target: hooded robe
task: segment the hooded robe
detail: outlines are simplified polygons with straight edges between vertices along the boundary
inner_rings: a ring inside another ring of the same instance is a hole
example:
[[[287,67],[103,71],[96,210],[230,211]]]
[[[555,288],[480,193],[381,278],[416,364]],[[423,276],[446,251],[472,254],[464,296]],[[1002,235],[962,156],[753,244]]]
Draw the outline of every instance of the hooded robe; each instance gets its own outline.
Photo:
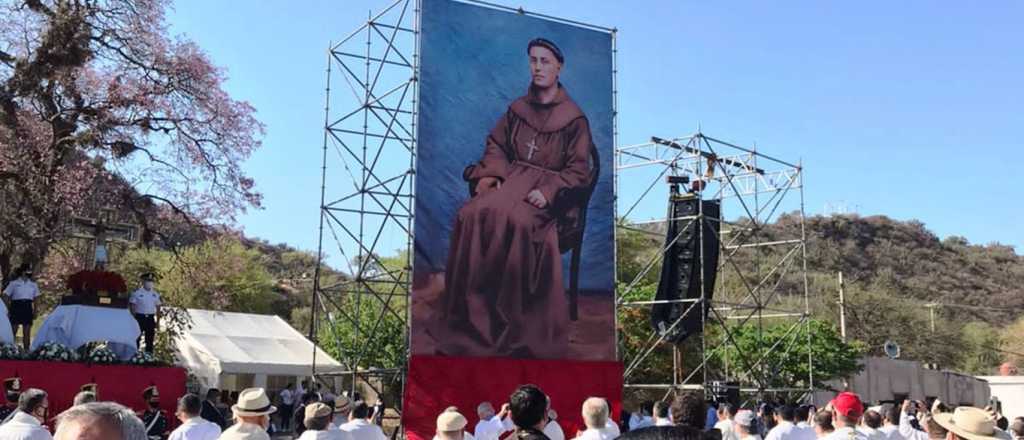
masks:
[[[489,134],[482,159],[465,169],[463,177],[469,184],[472,197],[458,210],[452,232],[445,275],[445,291],[441,299],[443,310],[441,325],[447,328],[439,336],[439,351],[445,355],[553,358],[563,357],[568,349],[568,300],[564,289],[561,253],[566,250],[565,238],[560,244],[559,231],[566,225],[570,225],[581,209],[577,195],[582,190],[591,189],[595,178],[591,161],[594,148],[588,122],[584,114],[561,85],[552,102],[542,103],[531,93],[514,101]],[[501,186],[476,193],[475,183],[485,177],[497,178]],[[537,189],[549,203],[543,208],[536,208],[526,200],[528,193]]]

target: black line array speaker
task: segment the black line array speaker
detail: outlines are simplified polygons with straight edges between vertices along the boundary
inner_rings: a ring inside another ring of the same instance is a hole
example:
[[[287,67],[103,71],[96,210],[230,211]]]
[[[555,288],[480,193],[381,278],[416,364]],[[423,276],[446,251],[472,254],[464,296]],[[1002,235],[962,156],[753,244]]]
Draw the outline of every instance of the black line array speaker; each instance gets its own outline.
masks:
[[[666,251],[663,259],[658,288],[651,312],[651,320],[655,331],[664,336],[667,342],[680,343],[690,336],[702,332],[702,313],[707,313],[713,293],[718,263],[721,204],[716,200],[701,200],[696,194],[680,194],[676,185],[672,185],[669,203],[669,219],[664,247]],[[693,300],[680,302],[668,302],[682,299]],[[702,221],[697,215],[703,212]],[[703,289],[704,299],[700,298]]]

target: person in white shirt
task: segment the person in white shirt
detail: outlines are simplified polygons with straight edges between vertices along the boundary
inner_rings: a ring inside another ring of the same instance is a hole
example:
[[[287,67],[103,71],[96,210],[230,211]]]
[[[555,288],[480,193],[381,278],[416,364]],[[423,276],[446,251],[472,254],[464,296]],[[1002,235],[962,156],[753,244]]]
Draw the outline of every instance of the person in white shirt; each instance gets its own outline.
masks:
[[[23,265],[20,269],[20,274],[18,278],[10,282],[2,293],[10,298],[9,312],[13,335],[17,335],[18,328],[21,327],[23,338],[23,347],[26,352],[30,351],[31,333],[32,326],[34,319],[34,301],[40,294],[38,286],[32,279],[33,272],[30,267]]]
[[[356,401],[350,414],[349,421],[338,428],[343,431],[348,432],[351,436],[353,440],[387,440],[386,436],[381,428],[375,424],[371,423],[369,420],[372,415],[372,408],[363,401]]]
[[[781,405],[775,409],[774,417],[776,424],[768,433],[765,437],[765,440],[795,440],[798,434],[798,431],[794,423],[795,413],[795,409],[789,405]]]
[[[577,438],[581,440],[611,440],[615,438],[614,434],[607,428],[607,423],[609,416],[609,408],[603,398],[591,397],[584,401],[582,408],[582,414],[584,423],[587,428]]]
[[[638,411],[632,414],[631,415],[628,423],[630,432],[636,430],[655,425],[650,413],[652,412],[654,403],[650,401],[644,401]]]
[[[507,403],[502,405],[501,411],[496,414],[493,405],[489,402],[481,402],[477,408],[477,413],[479,420],[475,427],[473,434],[477,440],[498,440],[503,433],[513,430],[512,421],[505,422],[509,414],[509,407]]]
[[[714,426],[714,428],[719,430],[723,440],[740,440],[735,430],[733,419],[735,416],[736,411],[734,406],[726,401],[719,404],[717,412],[718,420]],[[656,421],[658,418],[656,414]]]
[[[886,435],[886,440],[904,440],[903,436],[899,433],[899,428],[900,412],[898,407],[893,404],[886,404],[882,406],[883,426],[878,430]]]
[[[350,433],[337,429],[331,429],[334,413],[332,409],[324,403],[316,402],[306,406],[304,414],[304,424],[306,429],[297,440],[352,440]]]
[[[219,426],[200,417],[202,402],[197,395],[189,393],[181,397],[178,401],[175,415],[182,424],[172,431],[167,440],[215,440],[221,435],[221,430]]]
[[[0,426],[0,439],[7,440],[52,440],[52,436],[43,424],[47,419],[49,403],[46,392],[39,389],[31,388],[22,393],[19,398],[18,409],[7,422]]]
[[[795,440],[814,440],[818,437],[813,426],[809,422],[815,410],[813,405],[804,404],[797,407],[795,413],[796,430],[794,430]]]
[[[654,421],[654,426],[673,426],[670,416],[670,406],[668,402],[661,401],[654,403],[652,414]],[[735,439],[726,439],[723,432],[723,440],[737,440]],[[715,428],[718,428],[717,424]]]
[[[563,430],[557,420],[558,416],[556,411],[550,407],[550,399],[548,402],[549,406],[547,410],[547,421],[543,430],[541,431],[551,440],[565,440],[565,435]]]
[[[928,433],[914,428],[911,423],[910,418],[911,418],[910,413],[919,407],[923,407],[923,404],[908,399],[903,402],[899,420],[898,433],[906,440],[928,440],[929,438]],[[922,425],[927,426],[923,422]]]
[[[137,417],[132,410],[114,402],[93,402],[75,406],[63,412],[57,417],[56,426],[55,440],[147,440],[146,429],[141,419]],[[9,439],[9,437],[0,436],[0,438]]]
[[[870,409],[865,411],[860,425],[858,428],[869,440],[887,440],[886,434],[879,430],[882,424],[882,416],[876,411]]]
[[[291,420],[293,415],[295,399],[295,394],[293,390],[294,384],[289,382],[279,393],[279,397],[281,405],[277,413],[280,421],[279,426],[281,431],[286,431],[290,429]]]
[[[832,426],[833,416],[832,412],[828,410],[821,410],[814,414],[813,427],[816,434],[816,438],[820,439],[826,437],[835,431],[833,424]]]
[[[264,388],[248,388],[240,392],[236,404],[231,407],[237,423],[223,431],[219,439],[224,440],[271,440],[267,431],[271,415],[277,410],[271,403]]]
[[[747,410],[739,410],[733,418],[733,427],[736,433],[736,436],[741,440],[761,440],[760,434],[757,434],[756,417],[753,411]]]
[[[867,440],[866,436],[856,429],[858,423],[863,414],[864,408],[859,396],[850,392],[842,392],[837,395],[829,405],[832,409],[834,431],[823,438],[829,440]]]
[[[155,332],[159,319],[159,308],[162,303],[159,293],[154,290],[154,286],[155,276],[151,273],[146,273],[142,275],[143,285],[131,294],[129,300],[131,311],[137,322],[142,333],[140,338],[144,338],[146,346],[144,351],[152,353],[154,349],[154,340]]]

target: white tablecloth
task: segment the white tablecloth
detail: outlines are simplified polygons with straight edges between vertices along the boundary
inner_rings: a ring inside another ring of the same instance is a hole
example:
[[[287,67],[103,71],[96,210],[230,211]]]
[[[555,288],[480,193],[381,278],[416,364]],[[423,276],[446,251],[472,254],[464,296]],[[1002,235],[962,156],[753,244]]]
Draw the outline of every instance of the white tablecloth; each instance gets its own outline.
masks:
[[[62,305],[55,308],[46,318],[32,342],[32,351],[48,341],[58,342],[74,350],[89,342],[96,341],[109,341],[108,347],[122,360],[129,360],[138,350],[136,342],[141,333],[137,322],[127,309],[101,307],[78,305]]]
[[[3,301],[0,301],[0,344],[5,344],[14,345],[14,336],[11,325],[9,320],[8,311]]]

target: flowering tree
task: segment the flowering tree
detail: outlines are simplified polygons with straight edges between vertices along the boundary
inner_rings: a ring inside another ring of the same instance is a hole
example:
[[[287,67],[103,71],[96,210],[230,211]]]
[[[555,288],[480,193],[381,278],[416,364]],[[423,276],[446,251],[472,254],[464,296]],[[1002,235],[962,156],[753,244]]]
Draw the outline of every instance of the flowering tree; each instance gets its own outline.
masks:
[[[17,264],[39,265],[54,244],[67,237],[70,217],[108,206],[133,215],[146,241],[159,240],[168,215],[194,223],[231,223],[238,213],[261,204],[252,179],[244,174],[240,165],[259,145],[264,126],[255,119],[252,105],[232,99],[222,88],[225,76],[192,41],[168,35],[164,19],[166,0],[0,0],[0,237],[0,272],[5,283]]]

